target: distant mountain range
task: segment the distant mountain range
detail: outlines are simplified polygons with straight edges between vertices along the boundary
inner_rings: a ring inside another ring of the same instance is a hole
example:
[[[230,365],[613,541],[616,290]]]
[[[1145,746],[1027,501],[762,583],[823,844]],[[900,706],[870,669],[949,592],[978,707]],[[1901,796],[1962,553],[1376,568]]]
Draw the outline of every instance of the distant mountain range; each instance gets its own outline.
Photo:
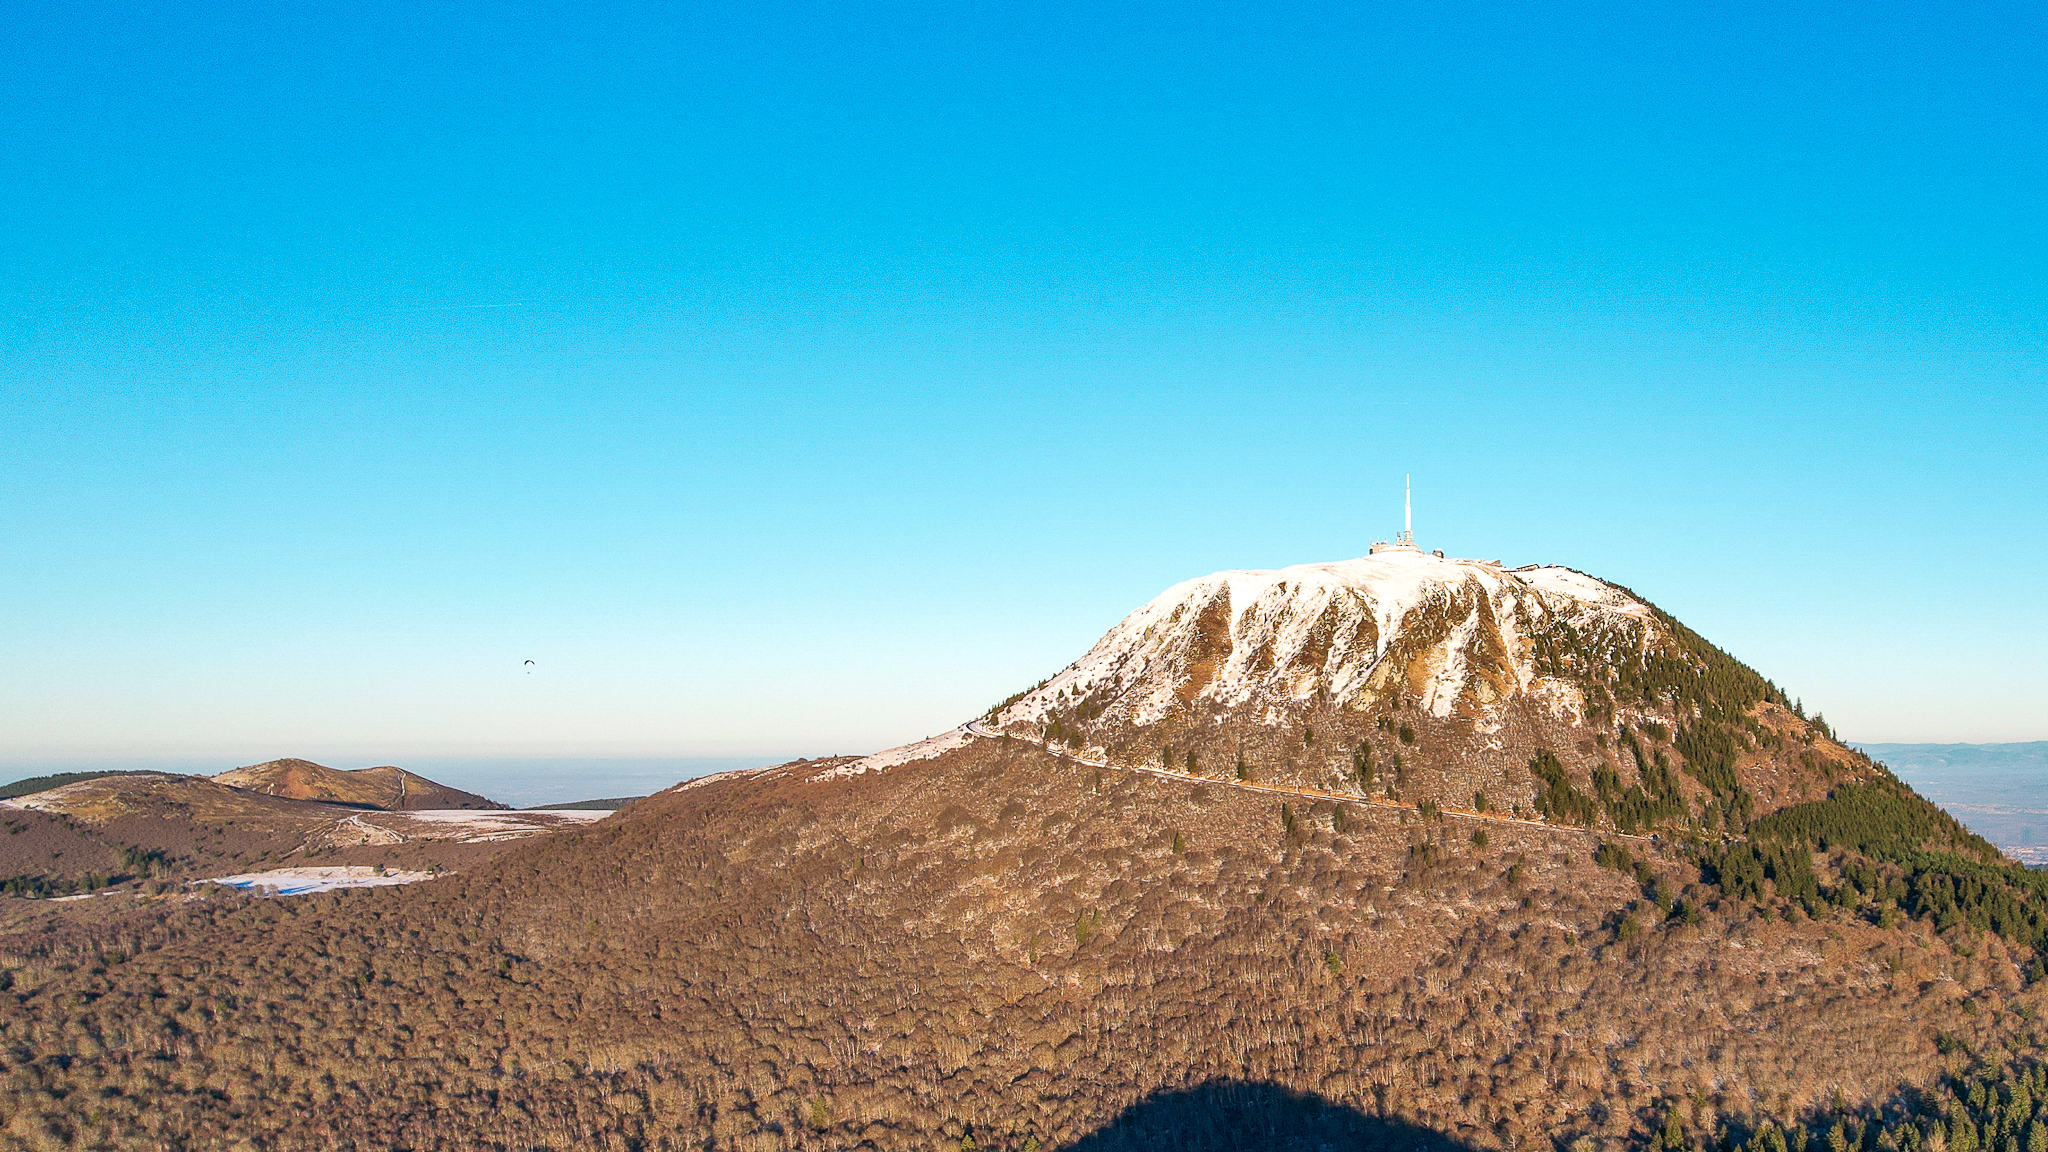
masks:
[[[1961,743],[1940,744],[1876,743],[1855,745],[1872,757],[1898,770],[1907,770],[1930,779],[1953,779],[1958,781],[1975,778],[2018,781],[2036,775],[2048,784],[2048,741],[1979,744]]]

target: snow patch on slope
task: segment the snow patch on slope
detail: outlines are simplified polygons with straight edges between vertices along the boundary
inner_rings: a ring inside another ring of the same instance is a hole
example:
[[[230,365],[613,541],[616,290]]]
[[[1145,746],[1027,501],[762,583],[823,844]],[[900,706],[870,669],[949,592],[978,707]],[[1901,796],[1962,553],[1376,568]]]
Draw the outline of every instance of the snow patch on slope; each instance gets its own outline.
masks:
[[[1513,575],[1543,593],[1593,606],[1601,610],[1647,621],[1655,616],[1650,607],[1611,585],[1573,569],[1557,566],[1532,566],[1514,570]]]
[[[287,868],[216,878],[209,882],[249,891],[282,896],[305,894],[348,888],[395,886],[434,879],[436,874],[422,871],[389,870],[381,871],[366,866],[328,866]]]
[[[709,774],[676,785],[667,790],[668,793],[679,793],[721,781],[747,777],[770,771],[773,766],[761,766],[757,767],[731,770]]]
[[[818,774],[812,780],[827,780],[883,771],[909,763],[933,758],[967,744],[972,737],[964,726],[926,739],[881,752]]]
[[[507,811],[464,809],[420,809],[378,815],[376,823],[411,835],[407,838],[430,840],[453,840],[464,843],[484,843],[520,839],[605,819],[614,813],[601,810],[541,810]]]

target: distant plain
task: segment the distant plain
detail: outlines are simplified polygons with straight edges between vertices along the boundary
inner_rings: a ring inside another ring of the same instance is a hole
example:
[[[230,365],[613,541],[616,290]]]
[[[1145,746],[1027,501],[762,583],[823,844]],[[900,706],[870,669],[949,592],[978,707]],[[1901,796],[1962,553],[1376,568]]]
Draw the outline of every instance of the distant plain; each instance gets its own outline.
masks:
[[[2048,741],[1993,744],[1857,744],[1858,749],[1890,767],[1914,788],[2018,860],[2031,865],[2048,864]]]

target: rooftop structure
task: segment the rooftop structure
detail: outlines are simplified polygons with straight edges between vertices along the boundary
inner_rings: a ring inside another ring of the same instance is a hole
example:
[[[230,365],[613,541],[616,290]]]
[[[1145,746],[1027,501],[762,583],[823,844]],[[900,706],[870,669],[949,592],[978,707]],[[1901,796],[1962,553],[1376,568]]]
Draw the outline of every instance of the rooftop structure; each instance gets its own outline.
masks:
[[[1391,542],[1384,540],[1373,541],[1369,549],[1369,555],[1392,551],[1420,552],[1413,539],[1412,528],[1412,479],[1404,475],[1404,528],[1397,538]]]

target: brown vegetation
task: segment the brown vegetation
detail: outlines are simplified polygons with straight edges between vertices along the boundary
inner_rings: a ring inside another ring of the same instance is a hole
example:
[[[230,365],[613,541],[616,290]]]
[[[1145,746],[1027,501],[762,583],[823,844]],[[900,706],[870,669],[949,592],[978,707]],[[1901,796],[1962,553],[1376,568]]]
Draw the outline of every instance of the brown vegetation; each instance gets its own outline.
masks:
[[[1922,920],[1885,928],[1844,910],[1723,897],[1674,843],[1603,868],[1596,833],[1512,824],[1491,825],[1488,843],[1408,811],[1303,803],[1283,822],[1279,800],[1214,782],[1079,768],[1018,742],[982,740],[937,759],[841,778],[828,760],[671,790],[590,828],[523,845],[476,873],[411,888],[270,901],[223,899],[4,940],[14,994],[0,998],[0,1106],[22,1146],[494,1149],[648,1148],[1052,1147],[1086,1137],[1142,1101],[1219,1082],[1269,1085],[1487,1148],[1576,1135],[1644,1139],[1682,1099],[1697,1133],[1794,1117],[1843,1097],[1868,1101],[1935,1077],[1960,1054],[2029,1048],[2039,999],[1999,937]]]

